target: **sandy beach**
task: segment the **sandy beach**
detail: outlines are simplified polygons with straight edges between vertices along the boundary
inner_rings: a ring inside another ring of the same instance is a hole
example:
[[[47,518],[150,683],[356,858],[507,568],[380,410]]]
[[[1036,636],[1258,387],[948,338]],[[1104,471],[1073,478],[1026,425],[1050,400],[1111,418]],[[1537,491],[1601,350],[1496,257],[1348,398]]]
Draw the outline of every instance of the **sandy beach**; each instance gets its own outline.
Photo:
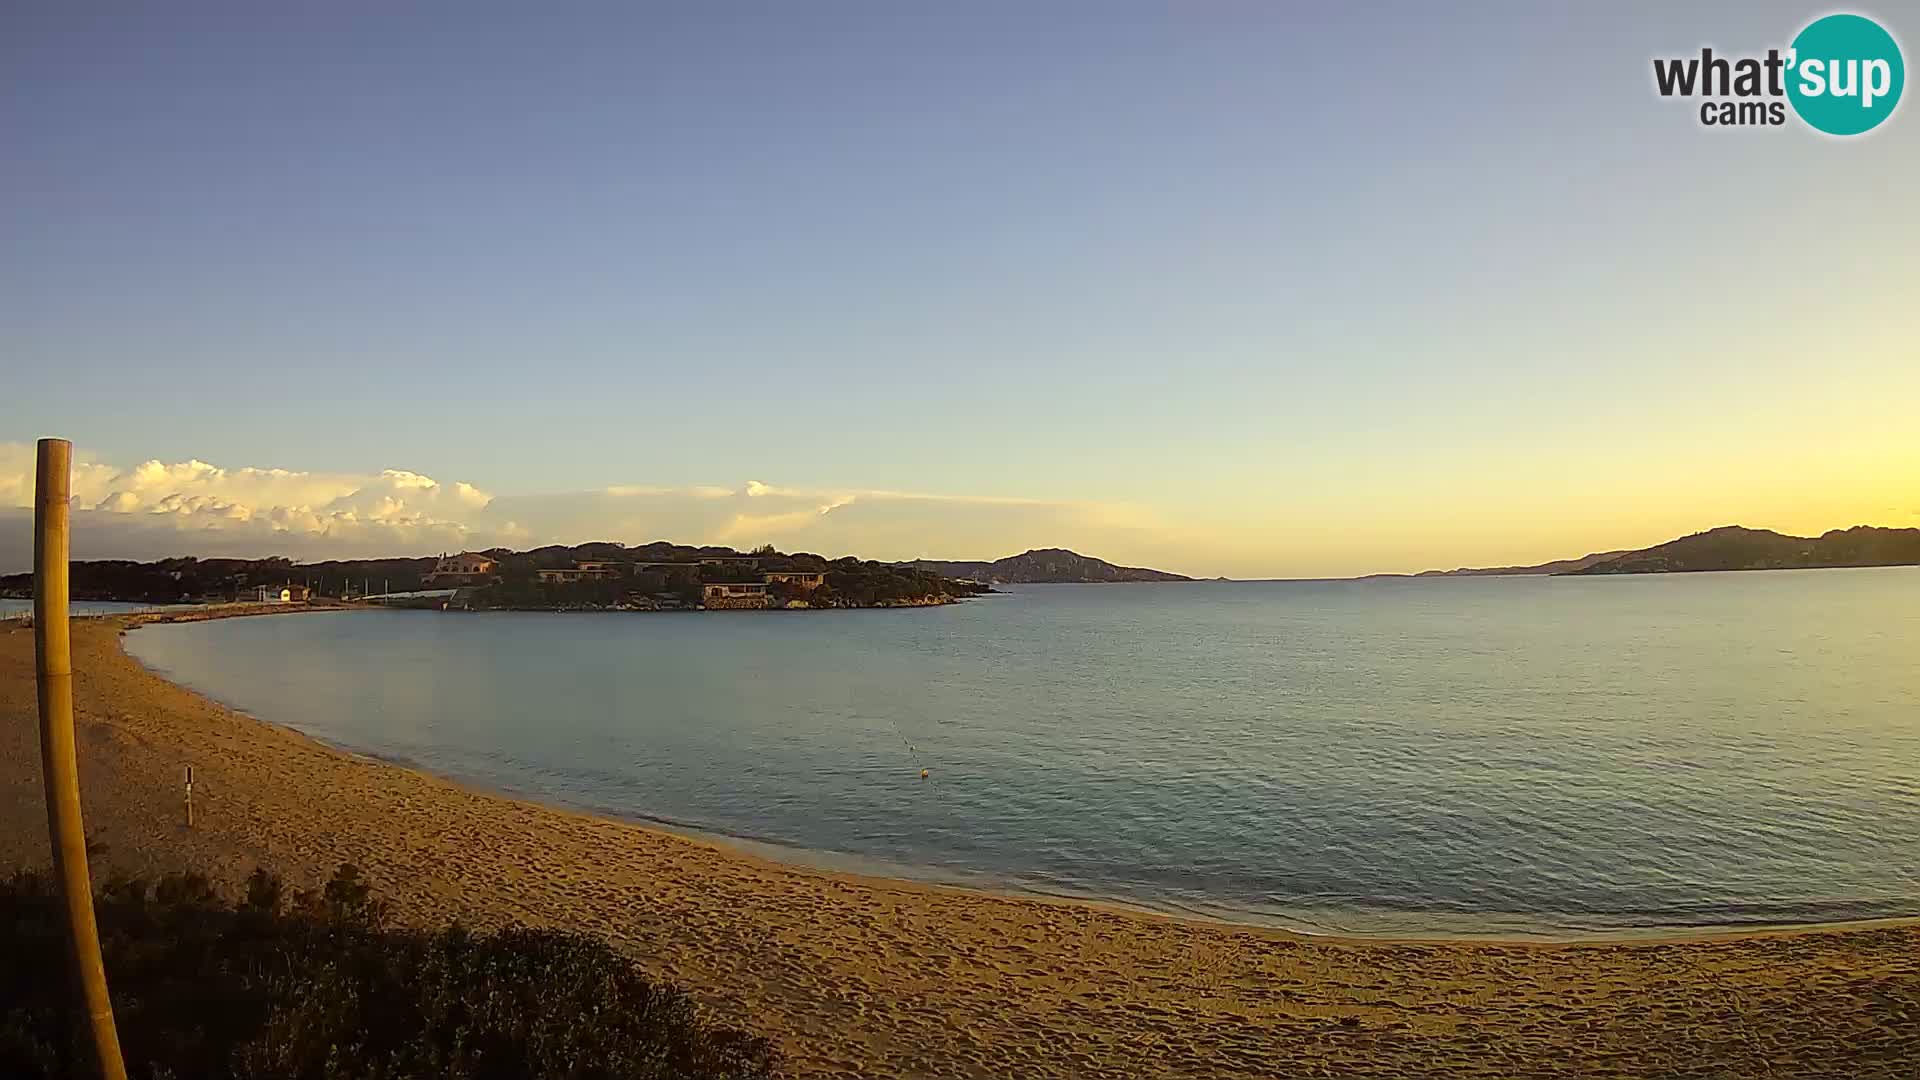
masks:
[[[1907,1077],[1920,1059],[1920,924],[1810,929],[1673,940],[1560,944],[1335,940],[1165,918],[1093,905],[1002,896],[789,867],[699,840],[473,791],[408,769],[356,758],[225,708],[149,673],[121,650],[118,622],[74,622],[80,764],[96,877],[197,868],[231,887],[258,865],[310,886],[343,861],[361,866],[407,922],[523,923],[591,929],[633,953],[648,970],[683,984],[712,1012],[774,1038],[795,1077]],[[0,627],[0,868],[48,863],[38,763],[31,630]],[[196,827],[184,826],[180,775],[194,766]]]

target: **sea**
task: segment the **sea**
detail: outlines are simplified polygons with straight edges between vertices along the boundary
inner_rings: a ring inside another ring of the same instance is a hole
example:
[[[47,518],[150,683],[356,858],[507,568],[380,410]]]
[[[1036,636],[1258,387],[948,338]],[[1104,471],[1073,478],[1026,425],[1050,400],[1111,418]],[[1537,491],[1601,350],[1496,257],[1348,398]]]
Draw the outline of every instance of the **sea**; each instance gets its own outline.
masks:
[[[1020,586],[944,608],[805,612],[581,613],[350,612],[150,626],[128,636],[127,648],[152,669],[243,711],[346,749],[536,801],[717,837],[790,862],[1015,892],[1086,898],[1188,916],[1340,934],[1583,937],[1920,915],[1920,567],[1640,576]]]

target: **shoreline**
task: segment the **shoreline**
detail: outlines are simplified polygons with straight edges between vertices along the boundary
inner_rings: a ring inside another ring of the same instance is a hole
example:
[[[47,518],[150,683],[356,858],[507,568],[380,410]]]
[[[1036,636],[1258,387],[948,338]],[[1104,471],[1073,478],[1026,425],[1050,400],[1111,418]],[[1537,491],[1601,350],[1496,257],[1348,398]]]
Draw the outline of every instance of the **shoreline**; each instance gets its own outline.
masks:
[[[360,756],[216,704],[147,670],[120,647],[121,619],[74,622],[79,744],[89,834],[101,845],[94,876],[199,868],[230,889],[257,864],[311,887],[343,860],[362,866],[406,923],[571,925],[607,936],[652,974],[682,983],[707,1008],[776,1039],[796,1076],[893,1076],[1380,1075],[1639,1075],[1710,1066],[1737,1074],[1894,1076],[1920,1048],[1920,919],[1569,941],[1328,936],[1146,911],[1102,901],[1008,893],[797,866],[715,840],[478,791],[409,767]],[[14,865],[46,865],[33,708],[31,633],[0,630],[0,854]],[[178,821],[179,767],[195,764],[197,829]]]

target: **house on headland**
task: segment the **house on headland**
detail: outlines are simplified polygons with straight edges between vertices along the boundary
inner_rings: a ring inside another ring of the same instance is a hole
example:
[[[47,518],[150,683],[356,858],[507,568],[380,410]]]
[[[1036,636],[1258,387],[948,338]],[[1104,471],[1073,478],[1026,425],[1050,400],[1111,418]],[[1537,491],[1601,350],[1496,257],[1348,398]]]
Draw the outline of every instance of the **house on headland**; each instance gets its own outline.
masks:
[[[789,570],[787,571],[768,571],[763,574],[764,581],[769,584],[780,583],[791,585],[809,591],[819,588],[824,584],[826,575],[824,571],[807,571]]]
[[[728,609],[757,609],[771,606],[772,599],[768,592],[768,585],[764,582],[750,583],[708,583],[702,586],[702,605],[709,610]]]
[[[495,574],[497,566],[495,560],[483,554],[469,552],[451,556],[443,554],[433,570],[422,578],[424,585],[465,585],[483,583]]]
[[[564,584],[614,578],[621,576],[621,571],[612,564],[601,562],[580,562],[571,568],[544,568],[536,570],[537,579],[544,584]]]

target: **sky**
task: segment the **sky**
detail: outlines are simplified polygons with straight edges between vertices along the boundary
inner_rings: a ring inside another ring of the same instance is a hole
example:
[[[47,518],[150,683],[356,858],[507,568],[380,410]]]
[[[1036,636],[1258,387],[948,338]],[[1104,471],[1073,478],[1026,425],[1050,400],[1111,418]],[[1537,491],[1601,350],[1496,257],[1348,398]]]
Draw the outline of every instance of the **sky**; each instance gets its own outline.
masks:
[[[1858,524],[1920,526],[1920,123],[1910,102],[1870,136],[1830,139],[1801,126],[1716,130],[1652,90],[1653,57],[1766,51],[1830,8],[1796,3],[1480,4],[1114,3],[551,4],[6,5],[0,35],[0,559],[25,564],[34,438],[58,434],[77,445],[75,555],[379,555],[593,540],[709,542],[889,558],[994,558],[1045,545],[1202,576],[1307,577],[1530,562],[1655,543],[1725,523],[1809,533]],[[1920,14],[1865,7],[1906,43],[1920,41]]]

